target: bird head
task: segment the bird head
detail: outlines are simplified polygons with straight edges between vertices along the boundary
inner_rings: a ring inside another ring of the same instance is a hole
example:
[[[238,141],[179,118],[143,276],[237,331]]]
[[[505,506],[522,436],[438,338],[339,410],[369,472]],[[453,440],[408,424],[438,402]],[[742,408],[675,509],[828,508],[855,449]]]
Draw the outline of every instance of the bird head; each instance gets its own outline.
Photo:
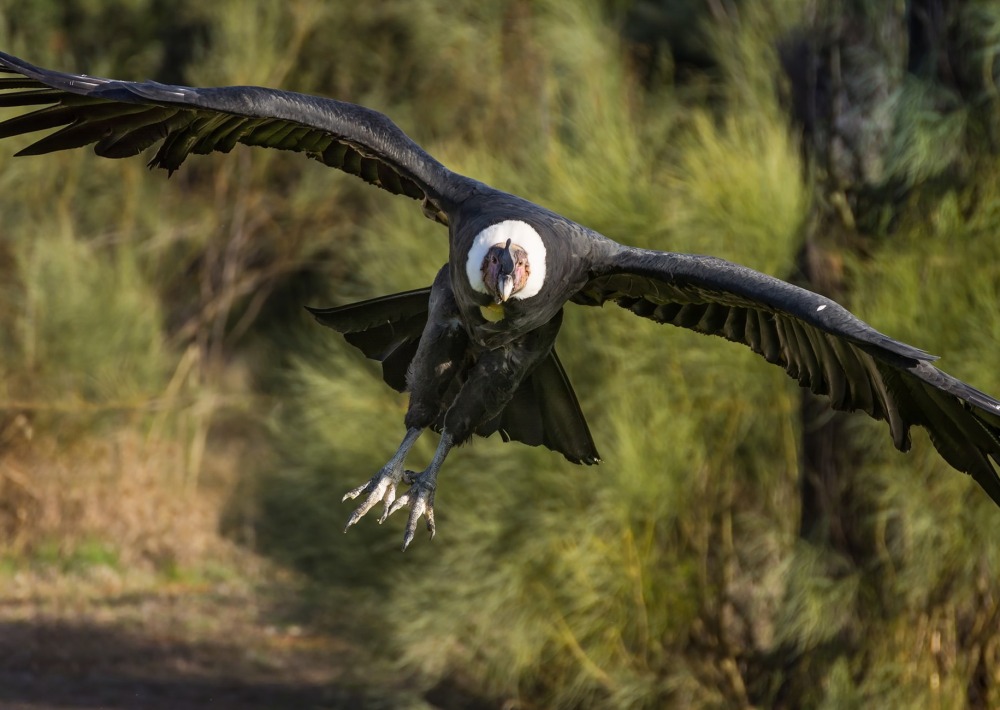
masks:
[[[527,281],[530,273],[527,251],[519,245],[512,244],[512,240],[508,238],[505,243],[497,243],[488,250],[484,258],[481,269],[484,285],[497,304],[504,303],[514,294],[523,288]]]

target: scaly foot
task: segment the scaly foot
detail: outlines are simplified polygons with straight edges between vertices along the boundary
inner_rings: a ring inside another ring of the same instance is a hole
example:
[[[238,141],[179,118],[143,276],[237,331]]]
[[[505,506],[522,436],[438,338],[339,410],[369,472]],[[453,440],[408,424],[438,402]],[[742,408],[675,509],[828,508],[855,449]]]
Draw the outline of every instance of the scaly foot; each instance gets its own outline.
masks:
[[[404,481],[411,484],[411,488],[393,503],[387,506],[383,519],[397,510],[408,505],[411,509],[405,531],[402,549],[405,551],[413,539],[418,521],[422,515],[426,515],[427,520],[426,524],[432,540],[436,532],[433,507],[436,484],[436,476],[437,470],[430,467],[419,475],[412,471],[406,471],[403,477]]]
[[[385,509],[379,521],[380,523],[387,517],[389,508],[395,500],[397,486],[402,477],[401,466],[391,467],[387,465],[367,482],[347,492],[342,499],[342,503],[350,499],[354,499],[363,494],[368,494],[364,501],[354,510],[349,518],[345,527],[345,532],[381,501],[385,501]]]
[[[410,513],[405,531],[402,549],[405,551],[414,537],[417,524],[421,516],[426,516],[428,530],[432,539],[435,533],[435,525],[433,508],[437,474],[453,444],[451,435],[444,430],[439,444],[431,461],[425,470],[418,475],[411,471],[406,471],[403,477],[404,481],[411,484],[410,489],[389,506],[383,518],[405,506],[410,506]]]
[[[395,500],[397,487],[404,474],[403,465],[406,456],[420,435],[422,430],[418,429],[409,429],[398,450],[380,471],[367,482],[349,491],[343,496],[342,501],[354,499],[363,494],[368,494],[364,501],[353,511],[345,527],[345,532],[356,523],[380,501],[384,501],[385,508],[379,522],[384,522],[390,511],[390,507]]]

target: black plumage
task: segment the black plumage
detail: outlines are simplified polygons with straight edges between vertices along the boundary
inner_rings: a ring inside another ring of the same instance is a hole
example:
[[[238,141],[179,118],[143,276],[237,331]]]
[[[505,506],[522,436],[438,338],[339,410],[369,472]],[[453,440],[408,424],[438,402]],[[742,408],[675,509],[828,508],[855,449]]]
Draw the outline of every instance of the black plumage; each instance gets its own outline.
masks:
[[[49,71],[0,52],[0,98],[0,106],[42,107],[0,123],[0,138],[47,129],[58,129],[18,153],[32,155],[93,144],[98,156],[126,157],[158,145],[149,165],[175,171],[191,153],[228,152],[238,143],[300,152],[393,193],[420,200],[427,216],[449,227],[450,257],[429,288],[337,308],[311,310],[320,322],[339,331],[368,357],[381,361],[386,383],[410,394],[405,437],[394,457],[369,481],[344,497],[366,496],[347,526],[384,500],[385,516],[406,504],[411,508],[403,547],[410,543],[419,517],[426,514],[432,534],[435,477],[451,447],[472,437],[499,431],[504,438],[547,447],[578,463],[597,463],[599,457],[570,383],[555,353],[554,344],[566,303],[595,306],[611,301],[644,318],[745,344],[841,410],[861,410],[888,423],[895,447],[908,450],[910,426],[925,426],[935,447],[952,467],[971,475],[1000,506],[1000,402],[935,368],[929,354],[879,333],[833,301],[770,276],[712,257],[653,251],[624,246],[537,205],[446,169],[379,112],[334,100],[255,87],[194,88],[110,80]],[[404,469],[405,456],[422,431],[429,427],[441,432],[441,442],[430,465],[418,475]],[[396,500],[396,486],[403,480],[412,486]]]

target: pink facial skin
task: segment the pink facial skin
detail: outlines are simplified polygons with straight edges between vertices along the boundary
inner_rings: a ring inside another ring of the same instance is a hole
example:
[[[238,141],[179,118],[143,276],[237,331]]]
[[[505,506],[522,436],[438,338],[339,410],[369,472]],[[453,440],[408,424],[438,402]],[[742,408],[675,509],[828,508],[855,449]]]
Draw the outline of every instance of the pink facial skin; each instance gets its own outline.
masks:
[[[482,274],[484,285],[497,304],[503,303],[525,286],[530,272],[530,266],[526,250],[518,245],[512,245],[509,238],[506,244],[499,243],[494,245],[487,251],[482,264]]]

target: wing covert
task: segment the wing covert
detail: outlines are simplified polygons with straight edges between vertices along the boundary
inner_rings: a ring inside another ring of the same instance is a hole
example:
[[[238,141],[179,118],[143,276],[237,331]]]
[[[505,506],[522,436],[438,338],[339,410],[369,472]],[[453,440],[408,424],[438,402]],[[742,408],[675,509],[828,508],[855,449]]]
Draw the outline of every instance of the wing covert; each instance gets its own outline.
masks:
[[[910,447],[909,428],[915,424],[926,427],[936,448],[951,466],[972,476],[1000,506],[1000,478],[991,460],[1000,464],[1000,402],[932,366],[934,356],[880,333],[834,301],[781,280],[721,259],[620,247],[572,300],[583,305],[599,305],[611,301],[642,317],[743,343],[817,394],[829,396],[833,407],[845,411],[863,410],[876,419],[887,420],[895,447],[905,451]]]

